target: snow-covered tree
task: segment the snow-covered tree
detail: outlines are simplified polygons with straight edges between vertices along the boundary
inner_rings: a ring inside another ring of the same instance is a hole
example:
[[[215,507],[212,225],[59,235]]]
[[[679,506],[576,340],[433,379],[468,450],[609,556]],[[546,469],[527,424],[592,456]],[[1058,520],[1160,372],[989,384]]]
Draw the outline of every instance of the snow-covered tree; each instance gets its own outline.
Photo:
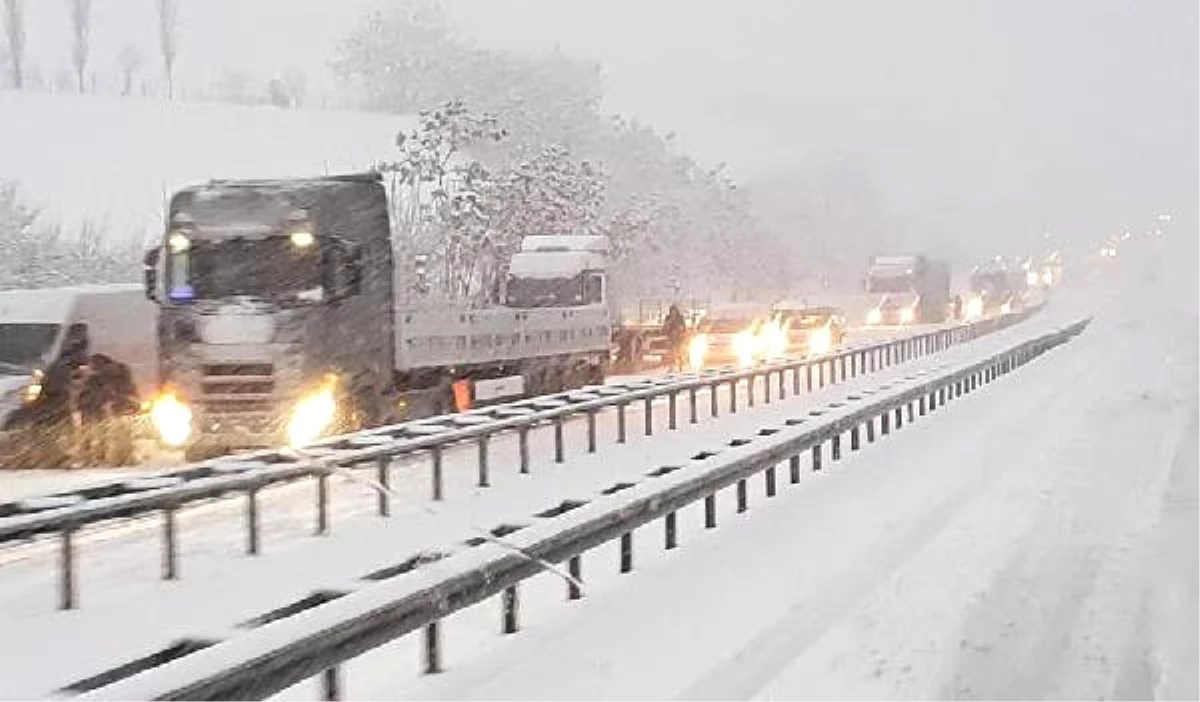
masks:
[[[23,202],[16,185],[0,181],[0,288],[35,288],[90,283],[135,282],[138,276],[140,257],[136,242],[112,242],[105,237],[101,226],[85,221],[74,235],[68,235],[61,227],[40,224],[38,211]]]
[[[118,59],[122,83],[121,92],[122,96],[130,96],[133,91],[134,79],[142,64],[142,55],[133,43],[125,43],[121,49]]]
[[[25,72],[24,68],[25,28],[22,0],[4,0],[4,25],[11,80],[14,88],[20,89],[24,86]]]
[[[82,94],[86,89],[85,76],[90,50],[91,16],[91,0],[67,0],[72,32],[72,48],[71,57],[77,83],[78,91]]]
[[[174,98],[174,71],[178,50],[178,35],[177,31],[178,9],[178,0],[157,0],[159,44],[167,95],[168,100]]]
[[[550,142],[574,145],[596,119],[601,96],[599,66],[570,59],[558,51],[541,56],[524,56],[476,47],[457,32],[439,4],[430,0],[392,0],[384,10],[372,13],[341,43],[332,67],[363,108],[407,114],[452,101],[462,101],[481,111],[503,116],[508,133],[507,146],[521,158],[530,158]]]

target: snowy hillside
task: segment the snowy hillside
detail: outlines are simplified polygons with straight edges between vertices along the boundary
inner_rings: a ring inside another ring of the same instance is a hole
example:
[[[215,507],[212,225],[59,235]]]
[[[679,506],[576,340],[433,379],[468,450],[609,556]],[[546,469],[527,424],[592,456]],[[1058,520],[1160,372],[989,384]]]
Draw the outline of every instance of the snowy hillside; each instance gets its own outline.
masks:
[[[395,157],[395,133],[412,127],[404,118],[380,114],[294,110],[214,104],[9,92],[0,94],[0,180],[16,180],[25,199],[42,210],[42,224],[60,222],[69,228],[89,219],[111,235],[138,239],[160,228],[165,195],[182,186],[212,178],[303,176],[364,170],[372,161]]]

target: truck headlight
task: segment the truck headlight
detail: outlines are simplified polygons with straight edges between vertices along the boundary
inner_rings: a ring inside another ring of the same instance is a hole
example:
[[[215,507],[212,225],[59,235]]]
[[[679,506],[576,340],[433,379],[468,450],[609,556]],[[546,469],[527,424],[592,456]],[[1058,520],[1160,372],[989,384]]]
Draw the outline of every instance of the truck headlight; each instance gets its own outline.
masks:
[[[190,437],[191,432],[192,412],[188,406],[177,398],[173,391],[165,391],[152,401],[149,412],[154,426],[164,444],[173,448],[177,448],[185,444]]]
[[[867,314],[866,320],[868,325],[877,325],[881,323],[882,319],[882,311],[878,308],[872,308]]]
[[[813,331],[809,338],[809,353],[812,355],[822,355],[828,353],[832,348],[832,334],[831,330],[827,325]]]
[[[984,309],[984,303],[981,296],[976,295],[971,297],[967,302],[965,309],[965,316],[967,320],[973,320],[982,317]]]
[[[22,391],[22,399],[24,403],[33,403],[40,397],[43,387],[44,372],[39,369],[35,369],[32,374],[29,384],[24,387]]]
[[[734,352],[737,357],[740,368],[749,368],[754,366],[757,354],[756,336],[753,328],[742,331],[734,335],[731,342]]]
[[[915,319],[915,310],[911,307],[905,307],[901,309],[899,318],[902,324],[911,324]]]
[[[289,445],[294,448],[300,448],[318,439],[332,426],[337,412],[336,389],[336,378],[329,377],[317,389],[301,398],[295,405],[287,427]]]
[[[688,353],[689,357],[689,365],[692,370],[697,372],[703,369],[709,345],[709,340],[707,334],[698,334],[691,339],[689,343]]]

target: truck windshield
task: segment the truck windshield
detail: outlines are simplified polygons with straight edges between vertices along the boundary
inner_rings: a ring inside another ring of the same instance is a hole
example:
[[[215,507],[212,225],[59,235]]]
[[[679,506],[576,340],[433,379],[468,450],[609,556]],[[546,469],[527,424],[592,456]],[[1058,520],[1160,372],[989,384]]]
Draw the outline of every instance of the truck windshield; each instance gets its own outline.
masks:
[[[0,323],[0,373],[25,373],[34,367],[51,349],[58,334],[59,325],[47,323]]]
[[[171,254],[167,272],[169,297],[174,301],[209,300],[243,296],[278,302],[320,301],[322,292],[321,260],[319,243],[314,240],[300,247],[288,236],[279,235],[260,238],[234,238],[214,240],[196,239],[187,250]]]
[[[913,291],[913,281],[911,277],[906,275],[894,276],[885,276],[873,275],[868,277],[867,282],[867,288],[868,292],[877,293],[903,293]]]

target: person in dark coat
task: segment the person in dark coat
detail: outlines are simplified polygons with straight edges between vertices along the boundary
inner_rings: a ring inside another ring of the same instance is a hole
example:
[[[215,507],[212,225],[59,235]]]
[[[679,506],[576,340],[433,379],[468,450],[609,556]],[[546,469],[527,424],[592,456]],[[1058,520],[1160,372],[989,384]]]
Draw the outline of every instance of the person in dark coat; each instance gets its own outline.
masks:
[[[94,354],[89,359],[89,370],[82,384],[77,401],[81,428],[81,459],[88,465],[125,465],[132,462],[134,451],[132,418],[137,414],[139,407],[137,392],[129,367],[103,354]]]
[[[86,325],[77,324],[70,326],[59,357],[46,369],[42,377],[40,391],[34,399],[11,415],[4,428],[18,434],[12,439],[16,446],[11,461],[15,467],[36,468],[57,468],[70,466],[75,433],[75,402],[81,375],[86,372],[89,344]]]
[[[663,332],[668,341],[669,355],[669,364],[672,371],[677,371],[683,369],[684,349],[687,332],[686,320],[677,306],[672,304],[669,309],[663,324]]]

